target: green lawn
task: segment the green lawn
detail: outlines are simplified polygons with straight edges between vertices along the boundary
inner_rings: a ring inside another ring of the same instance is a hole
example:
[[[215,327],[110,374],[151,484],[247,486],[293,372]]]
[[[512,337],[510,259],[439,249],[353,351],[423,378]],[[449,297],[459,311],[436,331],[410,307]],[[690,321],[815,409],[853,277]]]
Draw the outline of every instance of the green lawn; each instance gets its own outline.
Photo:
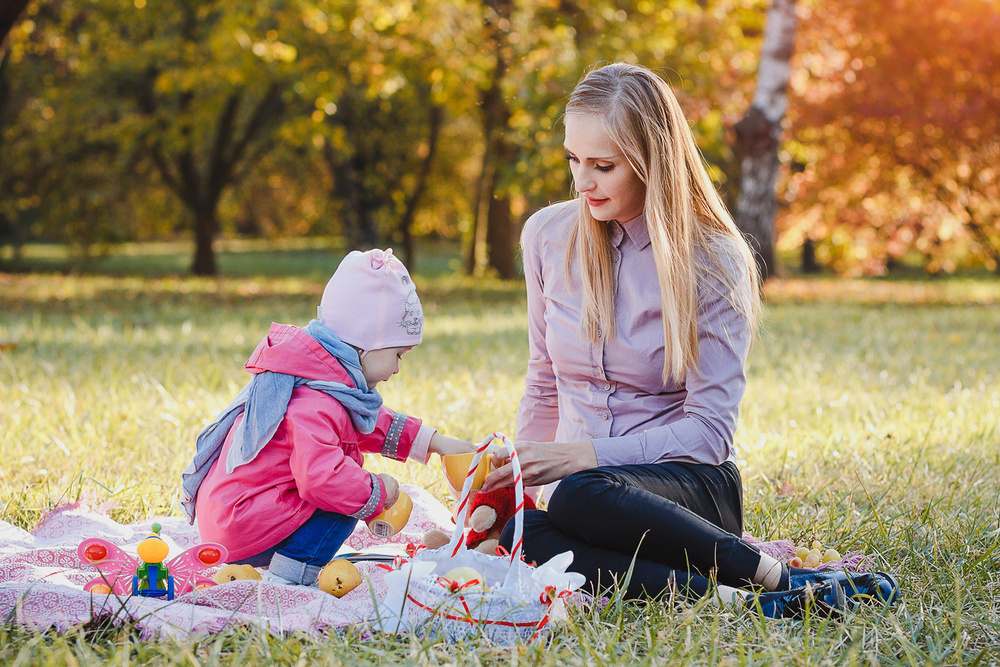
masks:
[[[542,643],[510,649],[348,636],[277,638],[234,632],[180,645],[144,642],[123,629],[39,635],[0,625],[0,664],[238,664],[264,662],[287,664],[572,664],[779,663],[998,664],[1000,657],[1000,281],[985,277],[934,281],[781,280],[769,285],[767,322],[752,355],[738,443],[745,488],[747,529],[760,537],[822,542],[843,551],[859,549],[873,555],[879,567],[899,574],[905,600],[890,613],[871,608],[839,621],[775,622],[700,605],[612,604],[599,612],[576,612],[572,624]],[[113,275],[0,274],[0,497],[4,519],[29,530],[49,507],[83,497],[115,503],[110,515],[126,523],[154,514],[176,514],[177,473],[186,465],[196,433],[245,383],[242,363],[272,321],[304,324],[313,316],[326,276],[338,260],[323,248],[232,249],[219,262],[230,277],[198,280],[159,270],[156,278],[135,277],[132,266],[185,266],[188,258],[167,249],[160,256],[104,266]],[[426,311],[425,343],[404,359],[402,372],[382,391],[388,404],[453,434],[476,440],[493,429],[511,433],[526,360],[524,298],[521,284],[452,277],[455,256],[437,247],[415,276]],[[448,497],[438,468],[379,463],[375,467]]]

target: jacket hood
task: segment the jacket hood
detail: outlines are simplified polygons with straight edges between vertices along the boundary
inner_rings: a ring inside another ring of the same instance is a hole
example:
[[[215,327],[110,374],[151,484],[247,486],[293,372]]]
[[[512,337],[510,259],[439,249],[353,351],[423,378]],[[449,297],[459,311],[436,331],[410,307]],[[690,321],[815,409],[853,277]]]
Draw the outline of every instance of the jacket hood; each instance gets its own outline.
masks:
[[[300,328],[290,325],[272,323],[269,332],[261,341],[245,364],[245,369],[253,374],[269,371],[297,376],[309,380],[336,381],[354,389],[355,385],[346,369],[316,340]]]

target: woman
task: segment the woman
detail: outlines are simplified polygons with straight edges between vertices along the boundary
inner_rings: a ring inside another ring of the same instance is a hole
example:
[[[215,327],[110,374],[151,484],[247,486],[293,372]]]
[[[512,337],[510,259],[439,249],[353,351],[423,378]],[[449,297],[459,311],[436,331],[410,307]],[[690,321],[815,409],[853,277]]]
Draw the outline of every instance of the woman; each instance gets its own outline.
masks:
[[[578,198],[539,210],[526,224],[522,240],[528,298],[530,355],[525,392],[518,409],[516,445],[526,485],[558,483],[545,510],[525,515],[524,552],[527,559],[541,562],[562,551],[573,550],[573,569],[584,574],[593,588],[622,581],[631,568],[626,594],[632,596],[675,590],[700,596],[716,590],[723,599],[745,600],[748,595],[732,588],[752,584],[783,593],[762,596],[758,600],[767,615],[796,615],[808,598],[827,610],[843,607],[847,595],[895,587],[888,577],[829,575],[791,569],[742,540],[742,489],[733,443],[745,382],[745,364],[760,312],[759,279],[753,256],[722,202],[704,166],[685,117],[668,85],[648,69],[617,63],[592,71],[577,85],[565,109],[565,146]],[[491,474],[484,491],[512,484],[509,467]],[[512,525],[503,535],[509,548]],[[504,454],[497,453],[494,463],[502,466]]]

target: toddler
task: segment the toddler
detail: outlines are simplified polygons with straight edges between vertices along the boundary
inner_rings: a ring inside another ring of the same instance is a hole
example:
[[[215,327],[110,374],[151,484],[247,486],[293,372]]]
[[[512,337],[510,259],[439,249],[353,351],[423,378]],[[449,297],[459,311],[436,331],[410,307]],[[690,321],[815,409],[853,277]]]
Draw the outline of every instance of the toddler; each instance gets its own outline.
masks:
[[[349,252],[325,287],[317,317],[304,328],[274,323],[244,366],[254,377],[220,415],[198,435],[194,460],[182,474],[182,507],[192,524],[197,513],[201,539],[225,545],[233,562],[268,568],[268,579],[311,585],[354,529],[358,519],[367,521],[395,503],[399,492],[397,480],[387,474],[376,475],[363,469],[365,451],[402,461],[408,458],[426,463],[430,453],[447,454],[475,451],[472,443],[442,436],[416,419],[386,408],[374,387],[398,372],[400,358],[422,341],[423,318],[421,305],[407,270],[391,251]]]

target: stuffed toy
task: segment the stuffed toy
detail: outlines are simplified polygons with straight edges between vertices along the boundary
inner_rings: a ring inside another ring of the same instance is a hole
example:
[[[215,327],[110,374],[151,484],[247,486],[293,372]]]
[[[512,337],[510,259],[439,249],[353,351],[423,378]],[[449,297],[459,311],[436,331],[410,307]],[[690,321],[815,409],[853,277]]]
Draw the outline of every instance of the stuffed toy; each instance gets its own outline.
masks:
[[[476,549],[485,553],[494,554],[502,531],[506,523],[515,515],[515,493],[513,487],[495,489],[488,492],[480,492],[473,495],[470,502],[468,527],[470,531],[466,539],[466,545],[471,549]],[[537,507],[531,497],[524,494],[524,510],[532,510]]]
[[[515,490],[509,487],[486,492],[474,492],[471,496],[468,518],[466,524],[469,530],[466,540],[466,547],[488,554],[494,555],[502,531],[508,520],[515,515]],[[424,534],[422,543],[429,548],[439,548],[450,542],[450,535],[439,529],[431,529]],[[535,509],[536,505],[529,495],[524,495],[525,510]]]

